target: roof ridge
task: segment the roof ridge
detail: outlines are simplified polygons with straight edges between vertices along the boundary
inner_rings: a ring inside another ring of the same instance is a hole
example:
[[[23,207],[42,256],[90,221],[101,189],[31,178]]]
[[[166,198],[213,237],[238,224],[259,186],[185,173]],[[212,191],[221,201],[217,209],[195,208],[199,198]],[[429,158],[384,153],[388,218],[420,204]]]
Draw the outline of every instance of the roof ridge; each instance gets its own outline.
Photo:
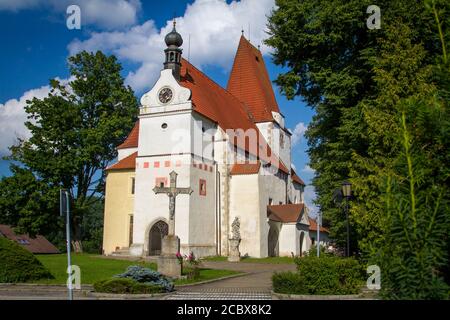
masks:
[[[200,75],[222,90],[229,95],[245,108],[245,112],[251,121],[253,122],[247,108],[242,101],[235,96],[225,88],[224,88],[208,76],[203,72],[196,67],[188,61],[183,58],[182,59],[182,60],[187,61],[191,67],[192,66],[196,71],[198,71]],[[188,71],[188,65],[186,65],[186,71]]]

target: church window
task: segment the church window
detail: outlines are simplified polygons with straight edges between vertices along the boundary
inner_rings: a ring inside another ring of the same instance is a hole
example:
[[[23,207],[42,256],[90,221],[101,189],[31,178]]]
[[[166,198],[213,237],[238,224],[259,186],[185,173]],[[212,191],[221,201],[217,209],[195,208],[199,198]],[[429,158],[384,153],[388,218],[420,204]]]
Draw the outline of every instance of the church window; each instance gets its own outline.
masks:
[[[273,199],[271,198],[269,198],[269,205],[272,205],[273,201]]]
[[[280,147],[283,148],[284,148],[284,135],[282,131],[280,131]]]
[[[199,184],[199,194],[205,196],[206,196],[206,180],[202,179],[200,179]]]
[[[168,126],[167,123],[163,123],[161,126],[162,129],[167,129]]]
[[[131,194],[134,195],[135,193],[135,179],[133,176],[131,179]]]

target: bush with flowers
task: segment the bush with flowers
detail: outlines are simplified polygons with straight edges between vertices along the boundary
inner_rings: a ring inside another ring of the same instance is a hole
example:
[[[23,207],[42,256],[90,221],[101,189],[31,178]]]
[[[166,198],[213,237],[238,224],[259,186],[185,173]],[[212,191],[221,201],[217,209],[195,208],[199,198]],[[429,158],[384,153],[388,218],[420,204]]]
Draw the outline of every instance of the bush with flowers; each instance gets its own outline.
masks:
[[[200,275],[200,267],[201,263],[199,259],[196,258],[193,252],[192,253],[191,251],[189,255],[182,255],[182,254],[178,252],[176,256],[179,262],[182,266],[182,272],[186,275],[188,279],[198,279]]]

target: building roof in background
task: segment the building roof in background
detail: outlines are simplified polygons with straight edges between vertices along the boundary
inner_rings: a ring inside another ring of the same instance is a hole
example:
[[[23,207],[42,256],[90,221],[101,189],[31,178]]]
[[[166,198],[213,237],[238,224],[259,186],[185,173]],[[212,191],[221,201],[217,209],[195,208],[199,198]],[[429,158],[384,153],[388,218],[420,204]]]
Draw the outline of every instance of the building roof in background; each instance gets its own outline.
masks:
[[[231,176],[232,175],[242,175],[255,174],[259,173],[260,165],[260,161],[257,161],[257,163],[238,163],[233,165],[230,171]]]
[[[135,152],[124,158],[118,162],[108,167],[106,170],[120,170],[131,169],[135,169],[136,165],[137,152]]]
[[[315,220],[311,218],[309,218],[310,227],[309,228],[310,231],[317,231],[317,225],[316,220]],[[328,232],[330,231],[326,228],[322,226],[320,228],[320,232],[330,233]]]
[[[4,225],[0,224],[0,236],[6,237],[6,238],[15,242],[27,250],[33,253],[38,254],[55,254],[60,253],[58,249],[44,237],[38,234],[35,238],[32,238],[27,235],[17,235],[14,231],[12,227],[8,225]]]
[[[136,148],[138,147],[139,137],[139,119],[135,124],[128,136],[122,144],[117,147],[117,149]]]
[[[278,105],[276,101],[271,82],[261,52],[256,48],[243,36],[241,36],[239,44],[228,83],[227,90],[241,101],[248,107],[255,122],[262,122],[273,121],[272,111],[280,113]]]
[[[301,185],[305,186],[305,184],[301,178],[297,175],[293,168],[291,168],[291,175],[292,181]]]
[[[273,205],[267,205],[267,215],[270,220],[285,223],[295,223],[300,220],[301,215],[304,211],[304,204],[295,204]]]

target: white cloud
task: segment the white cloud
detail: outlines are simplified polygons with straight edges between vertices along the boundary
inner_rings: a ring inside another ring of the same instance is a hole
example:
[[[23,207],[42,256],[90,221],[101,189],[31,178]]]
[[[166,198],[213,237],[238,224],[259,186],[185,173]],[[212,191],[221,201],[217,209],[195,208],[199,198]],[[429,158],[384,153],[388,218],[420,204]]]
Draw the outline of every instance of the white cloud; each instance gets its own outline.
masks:
[[[309,214],[311,218],[313,218],[317,217],[318,212],[319,214],[320,208],[313,202],[316,198],[316,194],[314,186],[310,185],[309,185],[305,187],[304,192],[304,201],[309,210]]]
[[[274,0],[244,0],[227,4],[225,0],[197,0],[188,6],[183,16],[176,18],[178,31],[184,39],[183,50],[183,57],[188,58],[189,36],[190,34],[190,62],[200,68],[209,65],[216,65],[227,70],[231,68],[232,60],[236,51],[242,27],[246,30],[247,39],[249,22],[251,31],[250,40],[255,45],[261,44],[261,51],[265,54],[269,52],[269,48],[260,42],[267,37],[266,30],[267,17],[274,5]],[[71,55],[82,50],[92,51],[99,50],[115,54],[123,61],[128,61],[138,63],[139,67],[128,74],[126,82],[132,86],[135,91],[140,92],[151,87],[158,76],[164,59],[163,51],[165,47],[164,37],[172,28],[172,21],[167,21],[164,27],[158,31],[153,21],[149,20],[126,31],[102,32],[92,32],[86,41],[75,40],[67,46]]]
[[[49,86],[44,86],[39,88],[30,90],[26,92],[18,99],[13,99],[9,100],[4,104],[0,104],[0,155],[5,155],[9,153],[8,147],[17,143],[17,138],[25,139],[29,137],[29,132],[24,123],[27,119],[26,113],[24,108],[27,100],[31,100],[34,97],[41,99],[48,95],[50,88]]]
[[[301,171],[308,174],[314,174],[315,172],[315,170],[308,165],[305,165],[303,169]]]
[[[31,100],[35,97],[41,99],[48,96],[51,89],[49,85],[27,91],[18,99],[11,99],[3,104],[0,104],[0,157],[9,154],[8,148],[18,142],[17,138],[24,139],[28,139],[30,136],[30,132],[25,126],[25,121],[27,121],[27,115],[25,111],[26,101]],[[63,84],[67,84],[69,80],[56,78],[58,80]]]
[[[66,16],[66,10],[69,5],[78,5],[81,10],[81,21],[82,25],[95,25],[104,28],[111,29],[124,27],[132,25],[136,23],[138,13],[141,9],[141,4],[139,0],[53,0],[2,0],[0,3],[0,10],[15,11],[40,8],[50,9],[59,14]]]
[[[306,126],[304,122],[299,122],[293,131],[292,138],[291,137],[292,144],[293,146],[299,143],[307,129],[307,124]]]

